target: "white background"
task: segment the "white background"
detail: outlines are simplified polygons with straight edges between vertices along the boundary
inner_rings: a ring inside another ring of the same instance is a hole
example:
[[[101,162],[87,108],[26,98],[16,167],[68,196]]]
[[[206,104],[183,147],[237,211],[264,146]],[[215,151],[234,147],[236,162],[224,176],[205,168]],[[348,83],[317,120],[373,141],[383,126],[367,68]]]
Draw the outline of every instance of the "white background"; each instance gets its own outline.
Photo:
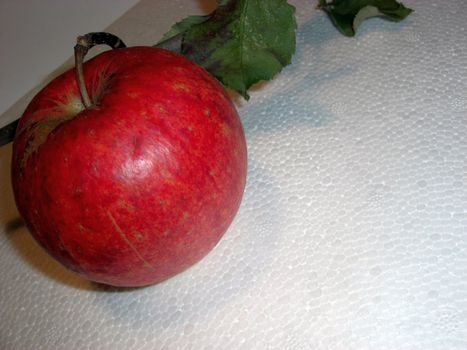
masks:
[[[467,52],[466,1],[404,0],[416,12],[401,24],[375,19],[363,23],[354,39],[343,37],[310,0],[289,0],[297,7],[297,50],[292,63],[276,77],[251,93],[251,99],[237,106],[247,135],[249,158],[248,182],[242,204],[234,222],[216,248],[194,267],[158,285],[134,290],[118,290],[93,284],[71,273],[45,254],[19,222],[10,182],[11,145],[0,148],[0,348],[8,350],[114,349],[319,350],[467,350]],[[104,28],[113,18],[97,14],[94,23],[80,24],[64,6],[55,18],[48,9],[20,10],[16,20],[2,1],[0,13],[11,24],[24,25],[15,41],[37,33],[34,27],[19,17],[27,14],[37,22],[40,13],[47,14],[44,26],[57,37],[63,35],[54,63],[46,57],[50,50],[38,45],[31,51],[2,37],[2,60],[15,63],[1,75],[1,83],[16,81],[7,74],[23,75],[8,104],[46,77],[70,56],[75,34]],[[114,24],[111,29],[130,45],[154,43],[171,24],[199,8],[202,0],[142,0]],[[31,74],[22,70],[39,55]],[[59,30],[69,22],[77,25],[64,34]],[[17,51],[5,52],[5,42]]]

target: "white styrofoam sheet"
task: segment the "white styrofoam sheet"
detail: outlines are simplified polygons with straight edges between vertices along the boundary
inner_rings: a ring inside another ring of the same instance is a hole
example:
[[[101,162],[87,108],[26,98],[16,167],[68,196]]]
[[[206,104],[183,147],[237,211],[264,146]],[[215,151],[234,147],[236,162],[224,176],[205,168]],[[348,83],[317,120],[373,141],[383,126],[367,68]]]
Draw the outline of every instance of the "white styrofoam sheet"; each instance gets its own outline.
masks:
[[[416,12],[401,24],[375,19],[365,22],[354,39],[341,36],[322,12],[316,11],[310,1],[294,0],[298,16],[297,51],[292,64],[270,82],[253,91],[250,102],[237,101],[245,128],[249,150],[248,182],[242,206],[232,226],[215,249],[197,265],[167,281],[144,289],[122,290],[99,286],[76,277],[46,255],[20,224],[12,196],[9,175],[11,146],[0,148],[0,349],[457,349],[467,349],[467,24],[467,7],[463,0],[441,1],[405,0]],[[191,13],[199,5],[180,0],[155,2],[144,0],[109,28],[132,44],[153,44],[171,23]]]

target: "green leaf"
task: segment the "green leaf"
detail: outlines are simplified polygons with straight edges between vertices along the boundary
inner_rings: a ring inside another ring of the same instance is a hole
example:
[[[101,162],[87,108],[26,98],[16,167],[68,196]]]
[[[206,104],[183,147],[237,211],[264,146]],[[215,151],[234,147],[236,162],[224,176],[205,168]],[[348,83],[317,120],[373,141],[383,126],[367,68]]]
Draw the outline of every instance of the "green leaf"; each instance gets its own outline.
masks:
[[[183,22],[182,42],[181,53],[205,68],[226,86],[238,92],[248,99],[247,90],[254,84],[262,80],[269,80],[285,66],[289,64],[295,51],[295,35],[296,23],[294,14],[296,9],[284,0],[221,0],[216,10],[209,15],[207,19],[198,23],[192,23],[186,18]]]
[[[185,18],[181,21],[174,24],[168,32],[164,34],[164,35],[161,39],[157,44],[157,45],[161,46],[167,41],[175,37],[184,33],[195,24],[199,24],[209,19],[209,16],[190,16]]]
[[[328,2],[325,0],[320,0],[319,7],[327,12],[332,21],[339,30],[345,35],[350,36],[354,36],[359,25],[366,19],[371,17],[380,16],[390,20],[397,21],[403,20],[405,18],[413,11],[395,0],[335,0]]]

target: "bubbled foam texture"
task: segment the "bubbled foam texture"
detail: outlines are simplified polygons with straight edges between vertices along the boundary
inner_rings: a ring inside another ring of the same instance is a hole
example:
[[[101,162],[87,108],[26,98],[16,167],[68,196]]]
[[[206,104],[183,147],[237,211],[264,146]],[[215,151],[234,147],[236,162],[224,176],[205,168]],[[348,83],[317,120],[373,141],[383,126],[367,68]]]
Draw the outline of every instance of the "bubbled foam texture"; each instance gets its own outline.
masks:
[[[0,349],[354,349],[467,350],[467,23],[467,7],[464,1],[404,1],[416,11],[406,21],[396,23],[374,18],[363,23],[354,39],[342,36],[313,2],[296,0],[298,25],[297,50],[292,63],[272,81],[255,88],[248,103],[238,98],[238,109],[244,124],[249,148],[248,181],[242,205],[230,229],[208,257],[181,274],[163,283],[142,289],[124,290],[99,286],[80,279],[57,264],[40,249],[17,220],[8,176],[11,147],[1,148],[1,182],[0,291]],[[190,13],[182,8],[186,1],[166,1],[165,11],[145,0],[118,22],[138,39],[151,23],[150,13],[171,23]]]

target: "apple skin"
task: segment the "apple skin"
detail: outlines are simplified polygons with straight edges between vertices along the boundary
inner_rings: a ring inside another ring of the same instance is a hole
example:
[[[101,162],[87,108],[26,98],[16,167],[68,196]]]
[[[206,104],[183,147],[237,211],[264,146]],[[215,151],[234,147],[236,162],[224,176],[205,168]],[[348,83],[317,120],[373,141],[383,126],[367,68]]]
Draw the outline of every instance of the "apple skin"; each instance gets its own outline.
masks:
[[[147,47],[131,47],[104,52],[84,64],[85,82],[95,106],[87,109],[83,106],[73,69],[56,78],[34,97],[20,120],[13,145],[12,182],[16,204],[32,235],[49,254],[65,266],[90,280],[109,285],[130,287],[154,284],[181,272],[203,258],[217,243],[229,227],[239,207],[246,182],[247,152],[243,128],[235,108],[224,88],[207,72],[182,56],[162,49]]]

